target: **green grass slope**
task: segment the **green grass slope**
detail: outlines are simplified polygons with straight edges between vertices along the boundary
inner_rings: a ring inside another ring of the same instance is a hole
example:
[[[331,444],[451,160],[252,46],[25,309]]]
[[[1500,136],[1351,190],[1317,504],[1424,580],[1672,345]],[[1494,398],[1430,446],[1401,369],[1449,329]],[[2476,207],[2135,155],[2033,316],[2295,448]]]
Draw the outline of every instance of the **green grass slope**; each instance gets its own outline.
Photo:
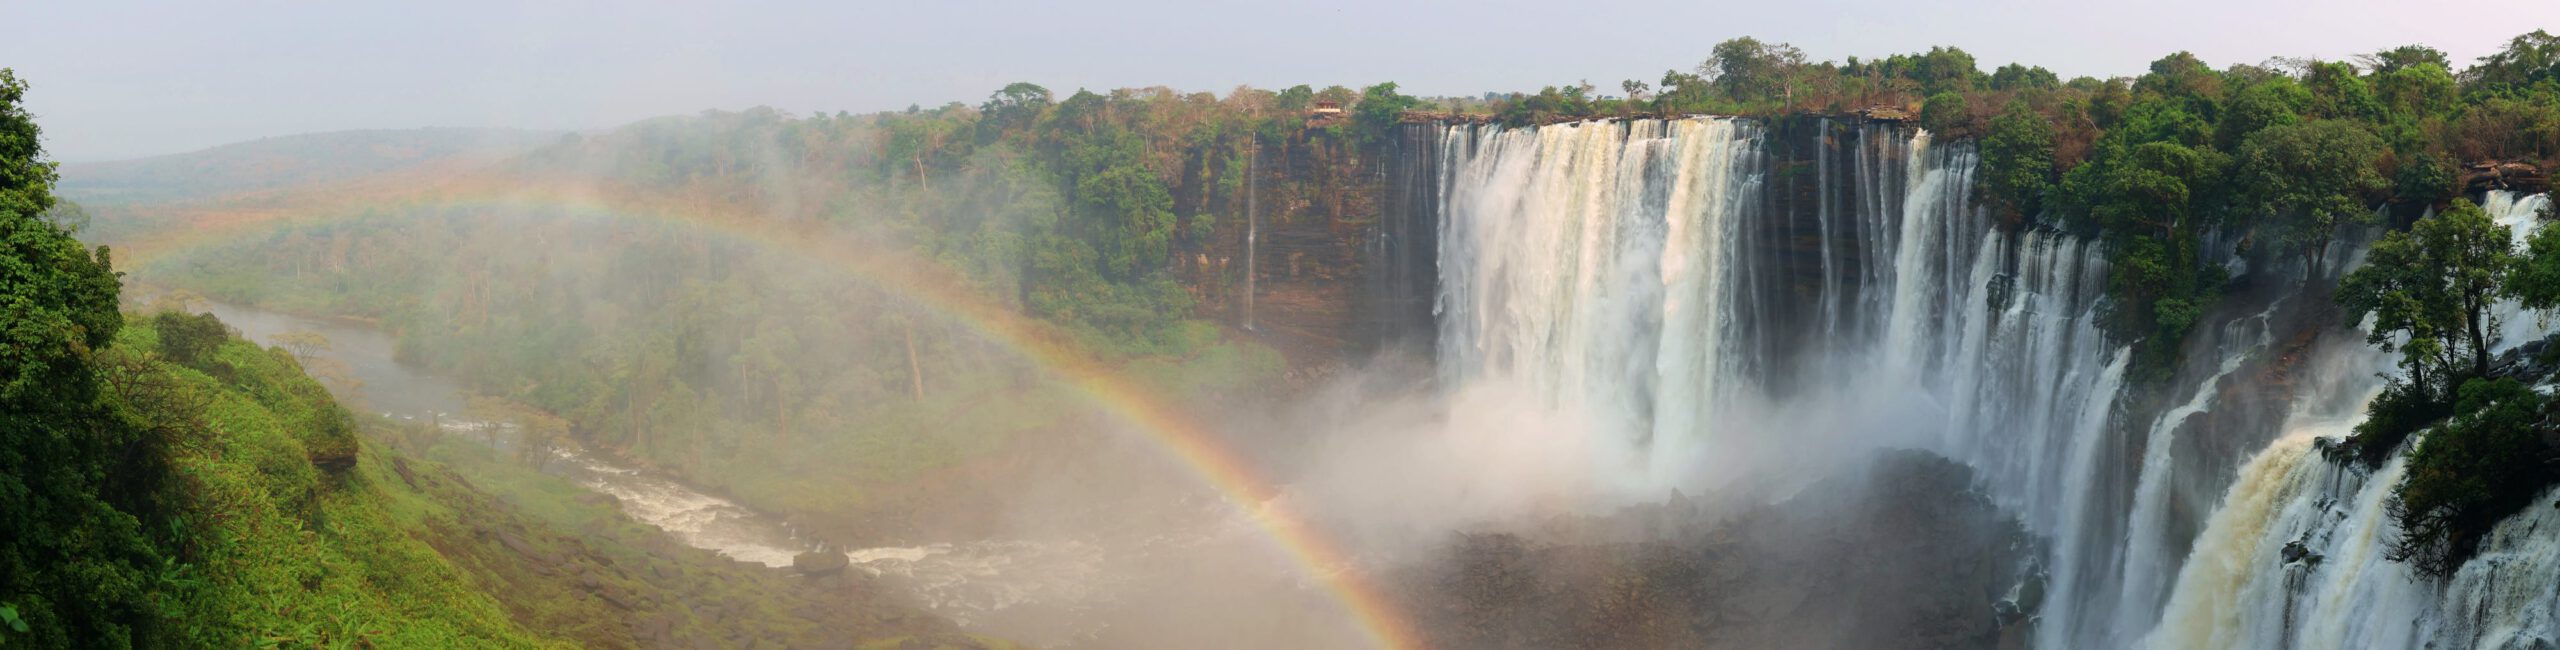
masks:
[[[917,638],[932,647],[988,647],[945,622],[892,599],[858,575],[808,577],[736,562],[675,543],[669,536],[625,517],[610,500],[513,462],[480,445],[381,421],[361,421],[333,401],[288,352],[239,340],[210,316],[137,317],[101,355],[105,384],[167,441],[177,512],[166,520],[174,550],[152,589],[159,619],[147,644],[181,647],[847,647]],[[89,641],[31,631],[0,631],[0,646],[87,645]]]

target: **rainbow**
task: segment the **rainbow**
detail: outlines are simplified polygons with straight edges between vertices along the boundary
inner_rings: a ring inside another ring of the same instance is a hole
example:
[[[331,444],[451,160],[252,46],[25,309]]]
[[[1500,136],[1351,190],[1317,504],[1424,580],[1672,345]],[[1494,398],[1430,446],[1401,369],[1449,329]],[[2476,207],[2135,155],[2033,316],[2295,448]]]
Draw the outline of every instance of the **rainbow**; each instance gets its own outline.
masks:
[[[414,192],[405,200],[377,196],[302,206],[289,205],[210,211],[190,221],[194,226],[117,247],[124,266],[136,268],[192,249],[232,241],[285,227],[356,218],[368,207],[486,206],[549,210],[666,223],[790,253],[831,266],[881,290],[904,297],[1016,353],[1070,385],[1084,397],[1148,437],[1196,477],[1246,511],[1283,553],[1326,588],[1375,648],[1424,648],[1414,629],[1379,588],[1365,579],[1342,549],[1306,519],[1289,510],[1275,487],[1234,451],[1221,444],[1214,431],[1056,335],[1051,328],[985,298],[936,263],[897,251],[861,245],[809,222],[758,218],[748,210],[697,201],[610,198],[589,185],[461,180]]]

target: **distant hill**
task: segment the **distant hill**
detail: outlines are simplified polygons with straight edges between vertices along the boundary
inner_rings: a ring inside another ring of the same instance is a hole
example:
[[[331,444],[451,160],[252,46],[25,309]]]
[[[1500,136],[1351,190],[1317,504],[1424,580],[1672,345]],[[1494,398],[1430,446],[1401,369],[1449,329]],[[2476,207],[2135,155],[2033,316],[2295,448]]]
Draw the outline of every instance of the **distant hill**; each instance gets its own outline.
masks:
[[[57,193],[80,203],[115,204],[181,200],[329,182],[445,162],[464,162],[505,158],[560,138],[561,132],[502,129],[422,128],[394,130],[361,130],[274,137],[219,146],[195,152],[119,161],[63,165]]]

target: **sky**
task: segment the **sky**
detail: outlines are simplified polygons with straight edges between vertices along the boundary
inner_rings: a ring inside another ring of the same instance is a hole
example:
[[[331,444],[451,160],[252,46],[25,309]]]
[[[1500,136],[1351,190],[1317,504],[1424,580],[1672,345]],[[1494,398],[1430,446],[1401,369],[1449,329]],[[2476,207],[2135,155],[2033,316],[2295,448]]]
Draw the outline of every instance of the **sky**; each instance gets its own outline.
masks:
[[[2066,77],[2135,75],[2163,54],[2188,49],[2217,67],[2283,56],[2339,58],[2410,43],[2434,45],[2463,65],[2533,28],[2560,29],[2560,3],[2552,0],[2359,0],[2059,2],[2048,0],[1457,1],[1269,0],[1247,3],[1178,0],[819,2],[748,0],[727,2],[285,1],[0,0],[0,62],[33,86],[27,99],[55,159],[82,162],[175,153],[268,136],[352,129],[429,127],[604,128],[657,116],[770,106],[794,113],[897,110],[912,104],[976,103],[1010,81],[1031,81],[1058,91],[1155,86],[1224,93],[1238,86],[1345,85],[1395,81],[1410,95],[1472,95],[1586,81],[1613,92],[1621,79],[1657,80],[1667,68],[1691,69],[1717,41],[1743,35],[1795,44],[1814,59],[1869,58],[1951,44],[1973,53],[1986,70],[2013,61],[2045,66]]]

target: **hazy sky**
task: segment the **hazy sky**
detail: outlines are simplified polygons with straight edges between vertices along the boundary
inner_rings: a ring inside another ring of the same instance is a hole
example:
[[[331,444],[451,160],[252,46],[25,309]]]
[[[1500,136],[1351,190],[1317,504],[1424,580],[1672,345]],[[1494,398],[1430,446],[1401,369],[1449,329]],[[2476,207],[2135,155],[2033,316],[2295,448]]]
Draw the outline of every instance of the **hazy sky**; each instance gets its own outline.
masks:
[[[606,127],[653,116],[768,105],[790,111],[871,111],[981,99],[1004,83],[1025,79],[1059,91],[1159,85],[1224,93],[1235,86],[1356,85],[1392,80],[1415,94],[1473,94],[1587,80],[1615,92],[1616,81],[1692,67],[1718,40],[1743,34],[1796,44],[1814,58],[1871,57],[1947,44],[1972,51],[1987,69],[2012,60],[2044,65],[2065,76],[2136,74],[2160,54],[2189,49],[2218,67],[2280,55],[2336,58],[2412,42],[2434,45],[2465,64],[2521,32],[2560,28],[2560,1],[2202,0],[2059,2],[2050,0],[1554,1],[1459,1],[1264,0],[1248,3],[1142,0],[1026,4],[969,0],[889,3],[725,2],[269,1],[0,0],[0,63],[35,85],[29,99],[56,159],[85,161],[170,153],[265,136],[329,130],[431,126]]]

